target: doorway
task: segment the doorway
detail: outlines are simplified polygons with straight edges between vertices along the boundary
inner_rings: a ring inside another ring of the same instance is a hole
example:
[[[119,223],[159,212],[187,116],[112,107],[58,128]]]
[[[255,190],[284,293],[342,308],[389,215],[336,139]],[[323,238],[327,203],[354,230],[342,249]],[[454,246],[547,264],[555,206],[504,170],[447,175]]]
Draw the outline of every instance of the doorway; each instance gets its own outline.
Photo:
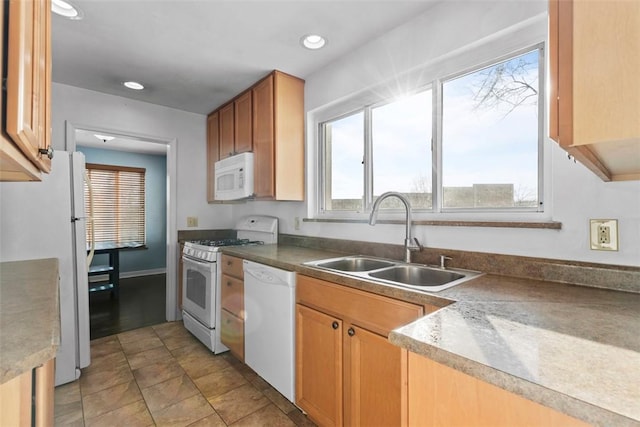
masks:
[[[172,242],[177,242],[175,197],[176,187],[176,158],[175,139],[136,134],[93,126],[79,125],[66,122],[66,147],[68,151],[84,151],[88,163],[117,163],[127,158],[133,158],[150,164],[151,169],[160,157],[165,164],[159,183],[152,187],[162,204],[159,208],[155,201],[155,210],[160,209],[163,219],[162,240],[158,241],[157,230],[154,231],[153,246],[150,240],[143,250],[139,250],[137,256],[133,256],[128,265],[126,259],[130,254],[126,253],[121,268],[119,291],[122,303],[110,292],[94,292],[90,299],[94,312],[90,314],[92,321],[92,339],[109,334],[144,326],[160,317],[160,322],[177,320],[176,289],[176,245]],[[152,288],[155,293],[162,288],[163,293],[162,297],[146,295]],[[141,263],[145,257],[153,259],[150,265]],[[159,227],[157,211],[154,217],[155,227]],[[158,265],[158,258],[164,258],[164,265]],[[141,268],[131,268],[137,261]],[[113,325],[106,324],[112,319]],[[125,298],[134,299],[132,303]],[[141,310],[134,310],[137,305]]]

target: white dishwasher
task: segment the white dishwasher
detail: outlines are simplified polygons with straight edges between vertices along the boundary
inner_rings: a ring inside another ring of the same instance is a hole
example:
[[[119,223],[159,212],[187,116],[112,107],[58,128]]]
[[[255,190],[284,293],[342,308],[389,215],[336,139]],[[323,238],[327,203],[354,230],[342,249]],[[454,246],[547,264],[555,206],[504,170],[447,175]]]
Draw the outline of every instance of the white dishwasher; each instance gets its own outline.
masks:
[[[295,403],[295,348],[294,344],[295,332],[295,291],[296,277],[295,272],[286,271],[250,261],[243,260],[244,276],[245,330],[245,363],[250,367],[290,401]]]

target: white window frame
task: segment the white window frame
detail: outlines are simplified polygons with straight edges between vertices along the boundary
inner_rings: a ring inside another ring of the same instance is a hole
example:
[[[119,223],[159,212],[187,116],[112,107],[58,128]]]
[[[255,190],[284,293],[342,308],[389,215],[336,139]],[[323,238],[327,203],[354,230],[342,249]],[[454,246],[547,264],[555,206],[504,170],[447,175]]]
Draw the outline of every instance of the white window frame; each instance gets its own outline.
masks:
[[[495,40],[491,45],[477,46],[448,58],[446,62],[431,64],[418,72],[422,77],[421,81],[416,80],[414,92],[431,89],[433,93],[434,128],[433,155],[433,210],[415,210],[414,220],[427,220],[546,221],[551,219],[550,179],[551,173],[551,164],[550,151],[545,144],[547,126],[545,90],[547,73],[547,63],[546,34],[527,37],[506,37],[502,40]],[[469,208],[442,209],[442,179],[438,172],[443,164],[440,156],[442,135],[442,82],[480,69],[535,49],[540,49],[539,80],[540,94],[538,132],[539,149],[538,164],[538,189],[540,208],[481,209]],[[368,218],[371,205],[368,199],[363,212],[347,211],[324,211],[324,149],[321,128],[322,123],[346,116],[370,106],[375,106],[394,101],[379,96],[384,83],[360,92],[339,102],[309,112],[308,121],[310,125],[309,139],[314,149],[308,159],[308,176],[310,180],[310,191],[315,197],[310,198],[307,208],[310,217],[322,220],[360,220]],[[384,210],[380,215],[389,219],[401,219],[405,213],[401,211]],[[412,70],[406,74],[417,72]]]
[[[515,212],[537,212],[541,213],[545,212],[544,193],[544,179],[545,171],[544,167],[545,113],[546,112],[544,91],[546,80],[546,69],[545,64],[546,46],[543,42],[538,44],[526,47],[478,65],[472,68],[437,79],[434,85],[434,107],[435,111],[434,130],[435,139],[433,143],[433,156],[437,166],[433,171],[434,193],[433,197],[434,203],[433,212],[450,213],[502,212],[506,213]],[[538,158],[537,162],[538,168],[538,207],[493,208],[446,208],[442,206],[444,190],[441,171],[443,167],[442,161],[443,137],[443,86],[446,82],[514,58],[534,50],[538,50],[539,71],[538,82],[539,93],[538,98]]]

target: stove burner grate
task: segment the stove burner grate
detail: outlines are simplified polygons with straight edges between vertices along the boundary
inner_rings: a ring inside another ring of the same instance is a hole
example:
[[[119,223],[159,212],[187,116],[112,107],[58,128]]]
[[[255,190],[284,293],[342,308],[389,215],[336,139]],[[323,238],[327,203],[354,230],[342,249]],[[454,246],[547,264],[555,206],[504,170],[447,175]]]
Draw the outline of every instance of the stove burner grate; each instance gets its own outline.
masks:
[[[260,245],[265,243],[261,241],[252,241],[249,239],[221,239],[219,240],[195,240],[191,241],[191,243],[204,246],[214,247],[231,246],[254,245]]]

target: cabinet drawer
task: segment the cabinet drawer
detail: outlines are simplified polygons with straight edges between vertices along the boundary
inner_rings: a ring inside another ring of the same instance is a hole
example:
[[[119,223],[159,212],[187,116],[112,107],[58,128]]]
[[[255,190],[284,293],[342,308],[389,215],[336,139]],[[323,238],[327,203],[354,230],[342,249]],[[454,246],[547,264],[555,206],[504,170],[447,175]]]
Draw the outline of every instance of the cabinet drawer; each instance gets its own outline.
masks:
[[[225,309],[239,318],[244,319],[244,284],[242,280],[223,274],[221,277],[221,305],[223,309]]]
[[[223,254],[222,257],[222,273],[231,276],[241,279],[243,279],[243,259]]]
[[[354,289],[302,275],[298,275],[296,291],[296,301],[301,304],[317,308],[323,311],[385,336],[393,329],[411,322],[424,314],[422,306]]]
[[[242,361],[244,361],[244,321],[223,309],[221,312],[221,341],[229,348],[232,353]]]

